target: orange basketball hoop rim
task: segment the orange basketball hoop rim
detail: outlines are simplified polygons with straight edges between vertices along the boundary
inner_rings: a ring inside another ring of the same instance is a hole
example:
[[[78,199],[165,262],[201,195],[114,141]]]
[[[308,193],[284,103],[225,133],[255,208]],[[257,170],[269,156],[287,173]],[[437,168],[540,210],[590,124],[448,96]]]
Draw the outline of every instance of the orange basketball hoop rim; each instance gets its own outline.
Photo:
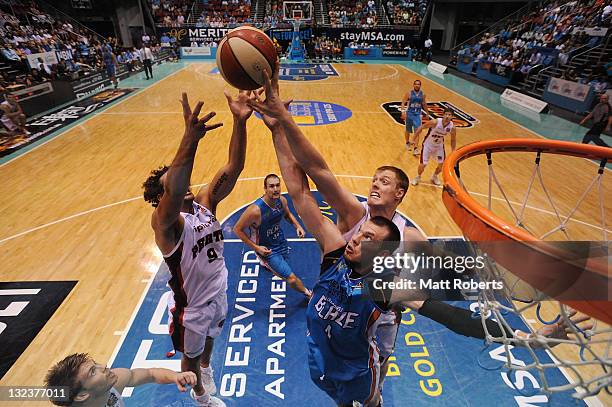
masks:
[[[547,153],[572,156],[595,160],[599,162],[598,174],[603,175],[606,163],[612,160],[612,148],[554,140],[532,139],[506,139],[476,142],[462,147],[450,154],[444,162],[443,171],[444,184],[442,196],[443,201],[451,217],[462,230],[465,237],[481,246],[500,264],[517,276],[539,290],[558,299],[564,303],[605,322],[612,324],[612,302],[588,300],[593,289],[598,287],[608,293],[612,293],[612,280],[607,262],[590,259],[583,265],[568,264],[559,273],[570,280],[571,288],[567,284],[560,288],[556,281],[560,275],[545,267],[537,267],[536,264],[551,264],[550,259],[562,260],[566,257],[559,249],[498,216],[471,197],[461,184],[459,163],[468,158],[479,155],[486,155],[490,166],[493,152],[526,152]],[[518,253],[504,253],[500,246],[492,242],[518,242]],[[526,258],[531,259],[531,264],[527,264]]]

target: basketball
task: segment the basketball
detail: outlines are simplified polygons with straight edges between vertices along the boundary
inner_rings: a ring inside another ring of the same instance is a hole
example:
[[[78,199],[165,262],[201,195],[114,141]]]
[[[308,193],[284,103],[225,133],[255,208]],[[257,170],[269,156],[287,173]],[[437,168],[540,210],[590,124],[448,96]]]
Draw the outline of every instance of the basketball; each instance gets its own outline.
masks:
[[[229,84],[238,89],[251,90],[257,89],[265,85],[262,72],[265,68],[270,73],[274,71],[277,57],[275,46],[270,38],[261,30],[248,26],[243,26],[230,31],[221,41],[217,50],[216,62],[221,75]]]

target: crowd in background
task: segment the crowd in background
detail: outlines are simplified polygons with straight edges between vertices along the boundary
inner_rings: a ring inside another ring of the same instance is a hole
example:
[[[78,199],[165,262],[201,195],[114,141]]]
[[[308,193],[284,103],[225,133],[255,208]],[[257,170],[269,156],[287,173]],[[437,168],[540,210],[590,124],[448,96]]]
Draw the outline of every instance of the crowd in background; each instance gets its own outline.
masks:
[[[192,4],[192,0],[152,0],[151,5],[152,13],[157,25],[169,27],[174,27],[181,26],[185,23],[189,13],[189,8]]]
[[[115,37],[104,38],[89,30],[65,20],[56,19],[40,10],[31,2],[27,6],[17,7],[13,4],[14,15],[5,10],[0,10],[0,60],[4,69],[0,69],[0,86],[5,89],[13,90],[52,80],[71,80],[105,70],[105,64],[103,56],[103,47],[109,47],[116,56],[117,69],[129,71],[141,68],[142,62],[141,50],[134,47],[127,48],[119,46]],[[145,36],[154,53],[160,52],[154,37]],[[54,55],[57,62],[52,62],[44,56]],[[44,55],[33,55],[45,53],[52,53]]]
[[[585,29],[595,27],[609,27],[612,16],[612,7],[600,0],[578,0],[576,1],[557,1],[551,2],[527,15],[518,21],[514,21],[496,33],[486,33],[474,44],[465,46],[458,53],[458,58],[464,55],[473,56],[478,62],[485,61],[509,67],[515,74],[514,80],[519,82],[536,67],[546,67],[554,64],[564,66],[575,51],[584,47],[595,47],[604,37],[588,35]],[[599,90],[608,88],[608,77],[604,70],[594,70],[587,75],[574,71],[570,73],[568,68],[566,74],[574,80],[590,84]]]
[[[379,23],[379,18],[375,0],[359,1],[343,0],[327,1],[327,8],[329,17],[329,21],[332,27],[351,26],[359,26],[364,28],[377,26]]]
[[[204,9],[197,18],[196,23],[196,27],[224,27],[233,28],[238,25],[252,22],[251,15],[251,0],[215,0],[213,1],[207,1],[203,3]]]
[[[427,8],[428,0],[388,0],[386,3],[386,11],[392,24],[399,25],[410,25],[415,26],[420,25],[425,15]]]

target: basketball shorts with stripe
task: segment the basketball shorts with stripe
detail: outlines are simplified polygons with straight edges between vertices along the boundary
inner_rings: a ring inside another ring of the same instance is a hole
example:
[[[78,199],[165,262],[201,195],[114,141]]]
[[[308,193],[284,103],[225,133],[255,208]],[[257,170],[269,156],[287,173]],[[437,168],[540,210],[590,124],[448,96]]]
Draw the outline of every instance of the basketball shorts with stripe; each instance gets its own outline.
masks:
[[[190,358],[195,358],[203,353],[207,337],[215,338],[221,333],[228,309],[227,298],[226,291],[222,291],[207,303],[205,307],[199,310],[189,310],[190,317],[188,325],[185,322],[184,316],[185,312],[174,305],[169,303],[168,314],[169,312],[169,330],[175,350],[181,352],[186,356]]]

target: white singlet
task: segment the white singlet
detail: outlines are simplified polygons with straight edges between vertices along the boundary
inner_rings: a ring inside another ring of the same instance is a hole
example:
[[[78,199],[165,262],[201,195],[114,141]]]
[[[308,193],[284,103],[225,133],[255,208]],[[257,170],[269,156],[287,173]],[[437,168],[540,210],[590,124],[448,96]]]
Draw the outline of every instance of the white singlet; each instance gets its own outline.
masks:
[[[370,219],[370,209],[366,201],[362,201],[361,204],[365,209],[365,213],[363,217],[347,232],[343,234],[343,238],[348,242],[355,233],[357,233],[360,228],[366,220]],[[406,221],[399,213],[395,212],[392,221],[399,229],[400,235],[402,242],[404,239],[404,229],[406,226]]]
[[[196,332],[200,332],[203,326],[208,327],[208,319],[201,311],[214,299],[226,291],[228,274],[223,255],[223,235],[220,223],[212,212],[194,201],[193,206],[194,214],[181,212],[184,219],[184,226],[182,234],[175,248],[169,253],[164,255],[164,259],[170,270],[172,277],[168,283],[174,294],[174,303],[178,309],[183,309],[182,325]]]
[[[451,120],[446,126],[443,126],[443,119],[438,117],[436,125],[432,128],[430,128],[423,142],[420,160],[422,164],[428,164],[430,157],[435,157],[439,164],[443,163],[445,158],[444,139],[445,136],[451,133],[454,125]]]

